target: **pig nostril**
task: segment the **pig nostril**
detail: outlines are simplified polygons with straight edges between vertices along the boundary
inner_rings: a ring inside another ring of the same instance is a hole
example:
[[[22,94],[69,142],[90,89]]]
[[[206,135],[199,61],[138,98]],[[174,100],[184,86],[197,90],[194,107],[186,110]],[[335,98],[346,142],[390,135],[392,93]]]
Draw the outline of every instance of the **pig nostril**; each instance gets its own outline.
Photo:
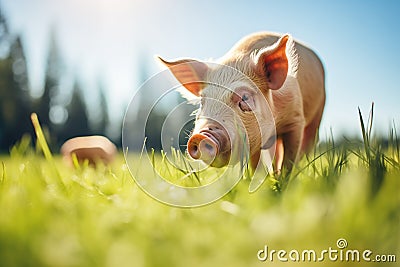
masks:
[[[211,134],[205,132],[205,134],[196,134],[191,137],[188,142],[187,151],[191,158],[195,160],[201,160],[206,163],[209,164],[212,162],[217,155],[219,150],[217,141],[213,141],[214,136],[207,136]]]
[[[218,130],[221,129],[217,126],[213,126],[215,127],[208,127],[209,132],[210,131]]]
[[[193,144],[188,146],[188,152],[193,159],[199,159],[201,155],[200,153],[198,144]]]
[[[212,151],[213,150],[213,146],[207,143],[206,145],[205,143],[205,147],[209,150]]]

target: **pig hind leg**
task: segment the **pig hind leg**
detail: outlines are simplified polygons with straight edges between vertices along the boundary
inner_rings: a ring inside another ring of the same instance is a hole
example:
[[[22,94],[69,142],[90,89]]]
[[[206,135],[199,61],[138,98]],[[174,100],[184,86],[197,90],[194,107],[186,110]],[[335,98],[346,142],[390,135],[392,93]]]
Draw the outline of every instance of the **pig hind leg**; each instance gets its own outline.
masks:
[[[301,152],[302,154],[310,152],[314,146],[316,141],[318,130],[322,116],[322,108],[309,124],[305,127],[304,131],[302,144],[301,148]]]
[[[297,162],[299,155],[303,137],[304,126],[302,125],[297,125],[293,130],[289,132],[282,135],[282,139],[283,143],[282,146],[281,151],[277,149],[278,154],[282,153],[283,160],[283,164],[288,171],[292,171],[291,170],[295,162]]]

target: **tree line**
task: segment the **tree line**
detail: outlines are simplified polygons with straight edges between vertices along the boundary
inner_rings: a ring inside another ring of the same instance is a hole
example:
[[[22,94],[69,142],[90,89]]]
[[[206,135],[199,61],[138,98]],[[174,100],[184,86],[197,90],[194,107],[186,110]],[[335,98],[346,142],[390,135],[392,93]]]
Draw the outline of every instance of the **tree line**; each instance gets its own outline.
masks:
[[[26,134],[30,135],[34,134],[30,119],[30,114],[35,111],[38,115],[50,146],[56,151],[64,141],[71,137],[84,135],[97,134],[106,135],[109,119],[108,109],[103,86],[99,85],[99,99],[95,119],[90,120],[87,105],[84,99],[82,86],[78,79],[74,78],[71,94],[67,97],[61,92],[62,60],[54,36],[51,36],[48,52],[45,72],[43,94],[39,97],[32,97],[30,86],[25,53],[21,38],[18,34],[10,33],[6,19],[0,10],[0,152],[6,152]],[[118,144],[118,140],[114,140]]]

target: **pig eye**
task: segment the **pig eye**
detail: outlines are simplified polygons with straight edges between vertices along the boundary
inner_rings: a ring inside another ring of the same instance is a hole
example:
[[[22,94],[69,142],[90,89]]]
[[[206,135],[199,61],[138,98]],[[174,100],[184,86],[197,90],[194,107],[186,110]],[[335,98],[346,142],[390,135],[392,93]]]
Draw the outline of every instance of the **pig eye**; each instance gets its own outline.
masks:
[[[246,93],[242,95],[240,101],[238,103],[239,107],[243,112],[247,112],[252,111],[251,105],[250,101],[251,102],[250,96]]]

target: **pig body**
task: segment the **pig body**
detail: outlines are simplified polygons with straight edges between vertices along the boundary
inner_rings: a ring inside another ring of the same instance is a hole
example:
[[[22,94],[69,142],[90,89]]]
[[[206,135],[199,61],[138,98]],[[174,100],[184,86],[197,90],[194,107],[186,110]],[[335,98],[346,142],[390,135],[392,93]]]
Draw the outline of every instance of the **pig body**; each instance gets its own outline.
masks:
[[[188,152],[194,159],[201,159],[212,166],[218,167],[225,166],[229,161],[231,149],[238,138],[237,123],[233,122],[229,109],[239,116],[248,135],[250,150],[251,167],[255,168],[258,163],[261,149],[276,145],[275,164],[276,171],[280,171],[283,163],[290,170],[293,164],[305,153],[311,149],[315,141],[323,112],[325,101],[325,86],[323,65],[317,55],[309,48],[292,40],[291,35],[283,35],[266,32],[251,34],[239,41],[218,63],[229,68],[212,67],[201,61],[190,59],[185,59],[169,62],[161,59],[192,96],[201,99],[201,106],[197,116],[194,130],[188,142]],[[225,104],[221,108],[211,102],[213,98]],[[247,76],[251,82],[242,79],[234,70]],[[268,103],[269,109],[265,106],[263,102]],[[276,132],[271,130],[275,124]],[[276,134],[276,138],[268,135]]]

